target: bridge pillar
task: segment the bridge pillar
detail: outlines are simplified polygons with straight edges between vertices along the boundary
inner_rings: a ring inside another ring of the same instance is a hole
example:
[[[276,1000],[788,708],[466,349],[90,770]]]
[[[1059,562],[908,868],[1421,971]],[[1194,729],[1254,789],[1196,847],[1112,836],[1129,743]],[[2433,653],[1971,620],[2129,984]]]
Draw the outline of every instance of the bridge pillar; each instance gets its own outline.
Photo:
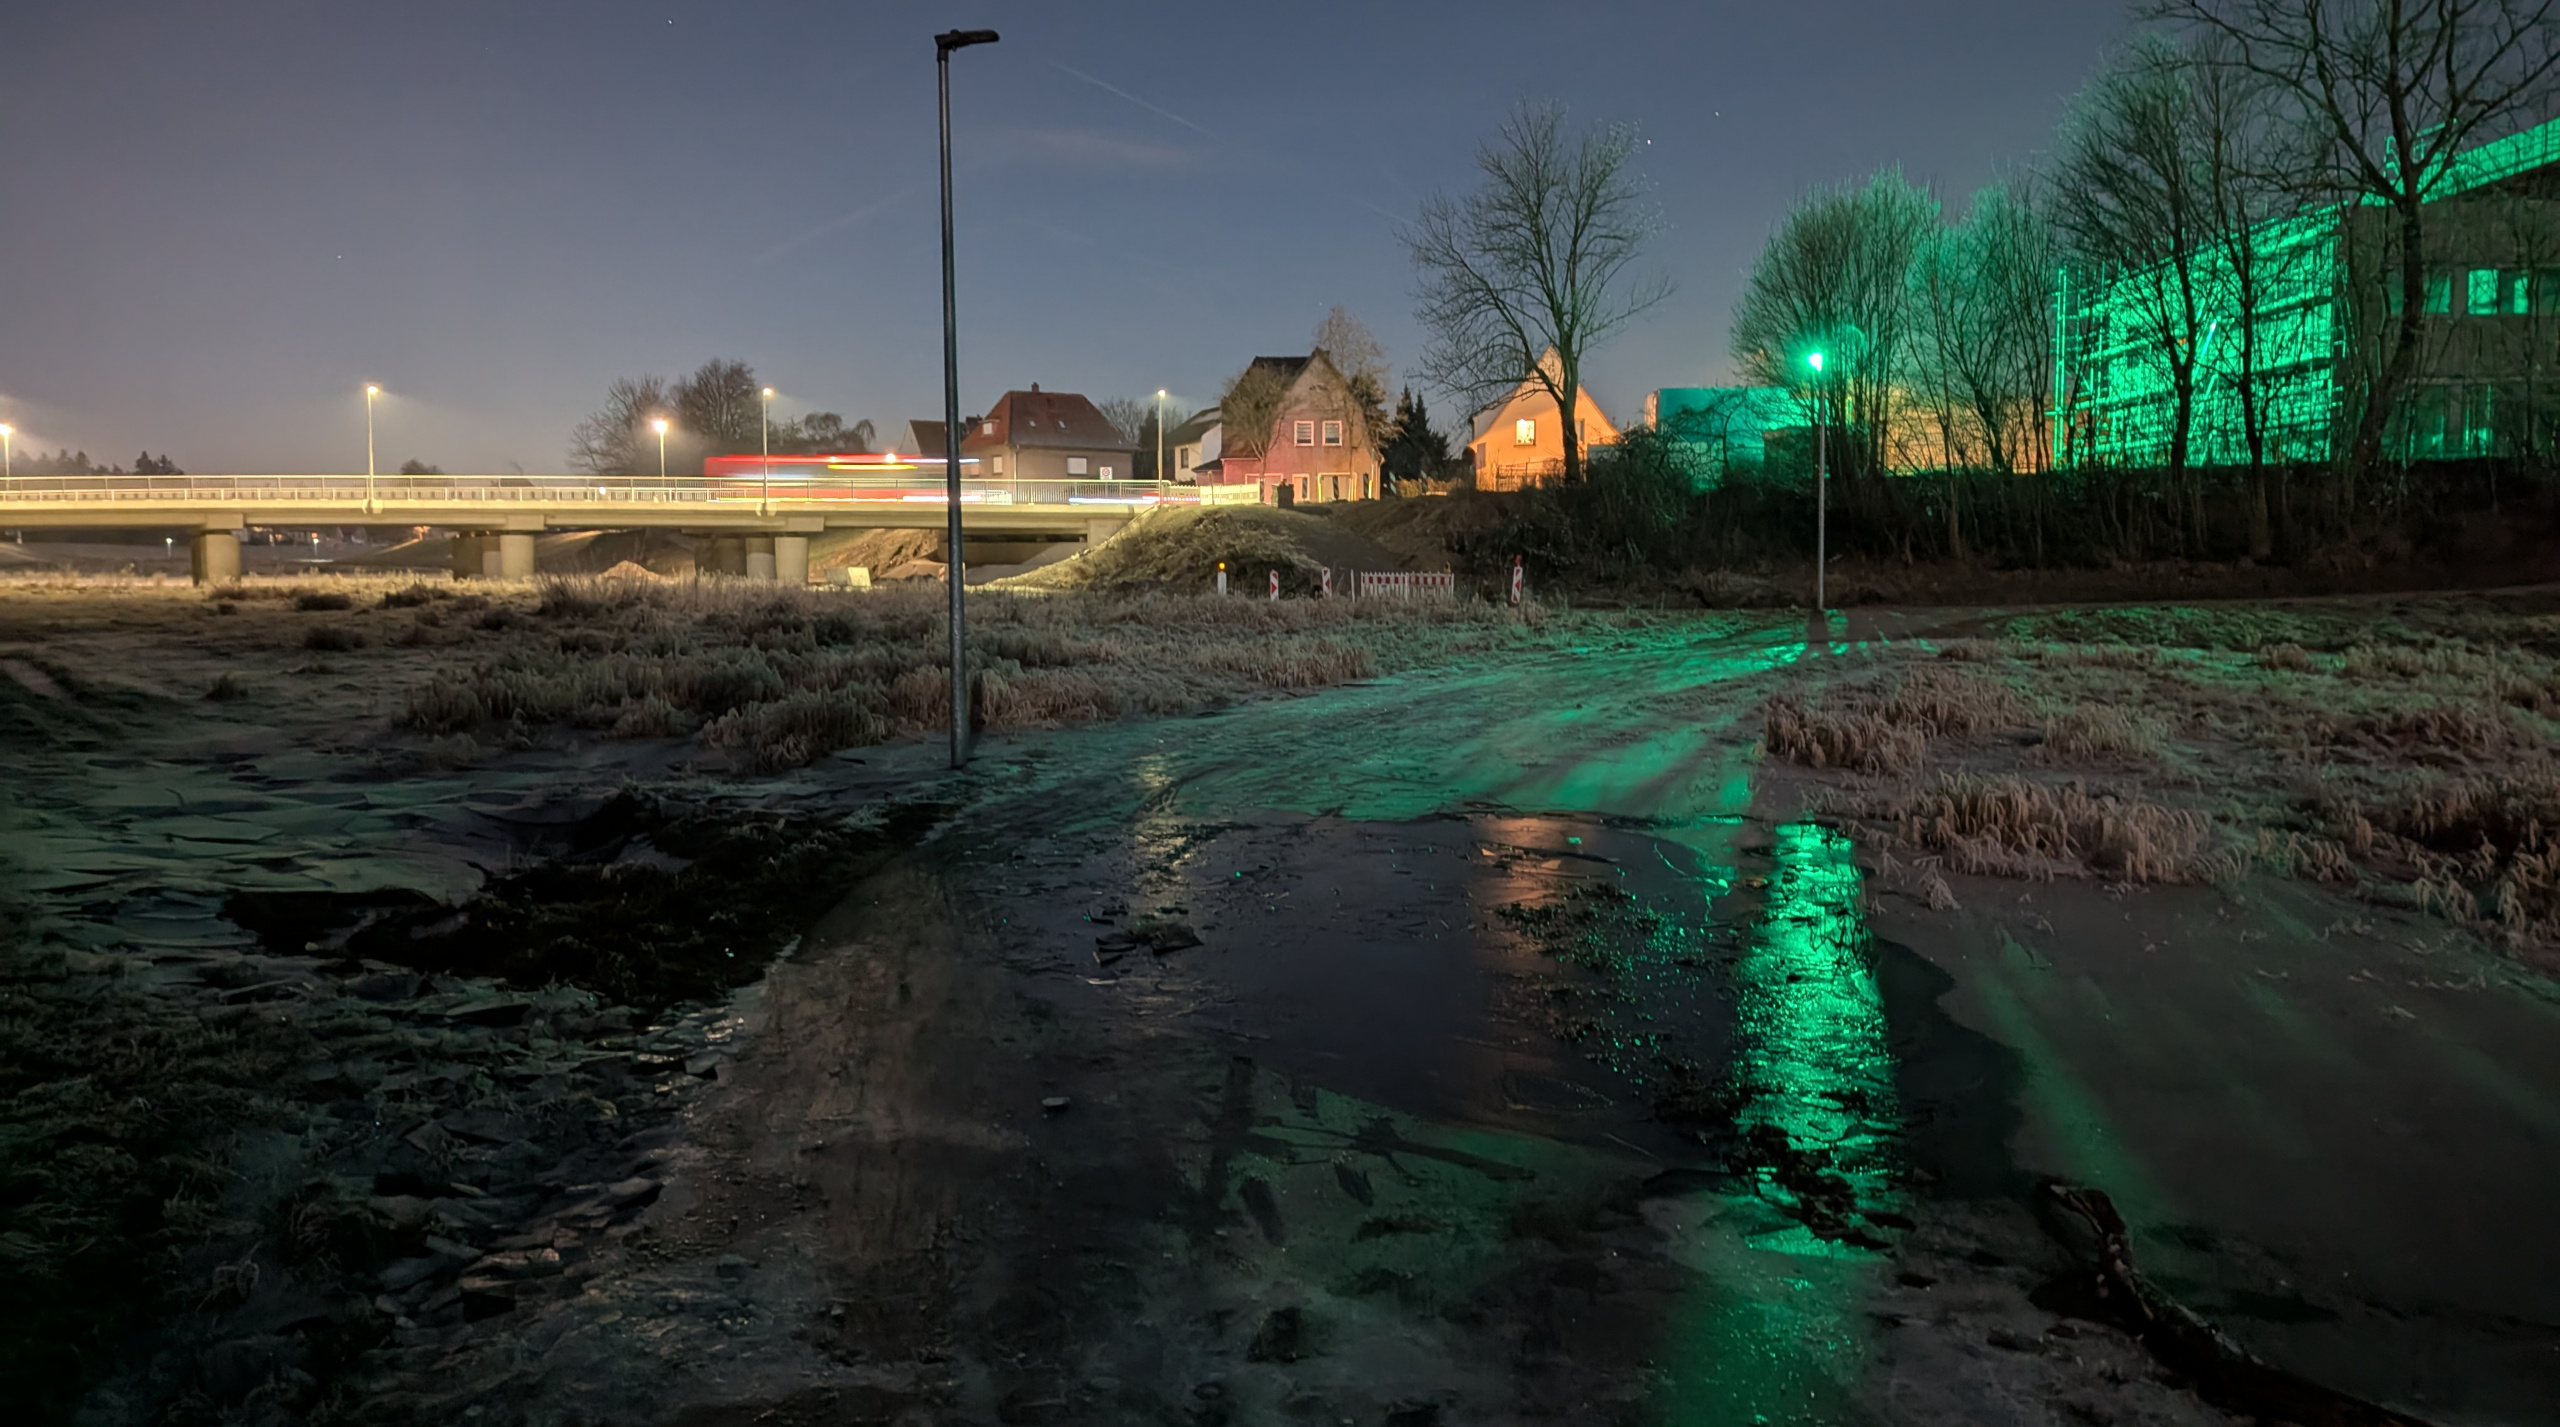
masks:
[[[498,575],[510,579],[529,579],[534,575],[536,567],[535,538],[531,533],[503,532],[497,537]]]
[[[458,532],[452,538],[452,576],[457,580],[480,577],[483,571],[482,548],[485,537],[477,532]]]
[[[773,537],[751,535],[742,539],[744,572],[749,581],[760,583],[774,583],[776,579],[776,561]]]
[[[1090,546],[1102,544],[1128,523],[1125,518],[1108,519],[1093,519],[1086,522],[1086,543]]]
[[[194,584],[213,585],[236,582],[241,573],[241,555],[238,533],[231,531],[206,530],[197,532],[191,539],[191,559]]]
[[[804,586],[808,583],[809,569],[809,537],[804,535],[778,535],[773,538],[774,577],[781,584],[792,587]]]

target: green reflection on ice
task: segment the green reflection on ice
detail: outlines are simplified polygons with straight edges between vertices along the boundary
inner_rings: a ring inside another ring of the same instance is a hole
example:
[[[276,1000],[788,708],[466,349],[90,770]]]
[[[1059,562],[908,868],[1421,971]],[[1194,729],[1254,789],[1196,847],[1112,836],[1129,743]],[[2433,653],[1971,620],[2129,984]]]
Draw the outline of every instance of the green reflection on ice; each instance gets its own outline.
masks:
[[[1664,1418],[1677,1425],[1840,1421],[1865,1355],[1858,1308],[1880,1263],[1863,1211],[1886,1208],[1895,1194],[1897,1103],[1883,1007],[1869,963],[1852,844],[1831,829],[1801,822],[1778,828],[1766,899],[1736,978],[1736,1044],[1728,1088],[1749,1194],[1705,1197],[1693,1259],[1708,1285],[1675,1326]]]

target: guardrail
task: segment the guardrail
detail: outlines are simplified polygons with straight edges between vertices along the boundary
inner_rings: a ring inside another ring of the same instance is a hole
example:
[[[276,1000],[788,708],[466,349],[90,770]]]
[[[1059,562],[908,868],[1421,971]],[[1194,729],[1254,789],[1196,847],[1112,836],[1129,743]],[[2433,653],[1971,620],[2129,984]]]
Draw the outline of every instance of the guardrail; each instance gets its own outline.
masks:
[[[754,506],[769,499],[761,480],[705,477],[603,478],[561,475],[390,476],[282,475],[89,476],[20,476],[0,482],[0,505],[43,503],[285,504],[344,503],[352,506],[441,505],[678,504]],[[967,505],[1136,507],[1198,504],[1200,488],[1171,482],[1078,480],[1012,481],[982,478],[964,480],[960,499]],[[851,504],[947,504],[947,490],[940,481],[876,476],[775,479],[769,487],[771,504],[803,508]]]

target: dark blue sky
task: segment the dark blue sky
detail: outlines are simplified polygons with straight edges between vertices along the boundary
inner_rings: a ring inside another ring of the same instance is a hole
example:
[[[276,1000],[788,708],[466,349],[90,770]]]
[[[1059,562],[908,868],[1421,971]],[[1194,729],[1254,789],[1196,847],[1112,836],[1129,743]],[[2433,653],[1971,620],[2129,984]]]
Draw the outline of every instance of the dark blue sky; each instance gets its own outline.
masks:
[[[1667,223],[1652,253],[1679,293],[1598,356],[1592,378],[1607,409],[1632,413],[1650,388],[1725,380],[1725,319],[1752,257],[1799,193],[1894,163],[1951,202],[2045,146],[2063,100],[2125,23],[2121,0],[1791,0],[1787,3],[900,4],[782,0],[115,3],[13,0],[0,42],[0,410],[28,445],[70,445],[126,463],[144,446],[200,471],[361,469],[361,382],[379,380],[382,462],[417,456],[453,470],[560,469],[567,432],[614,375],[686,370],[712,354],[747,359],[788,401],[895,425],[940,411],[931,33],[957,25],[998,27],[1005,41],[955,61],[964,406],[1023,385],[1205,402],[1250,355],[1304,350],[1313,324],[1336,302],[1368,321],[1400,367],[1420,348],[1396,226],[1431,189],[1467,185],[1471,150],[1519,100],[1563,100],[1579,119],[1637,122]]]

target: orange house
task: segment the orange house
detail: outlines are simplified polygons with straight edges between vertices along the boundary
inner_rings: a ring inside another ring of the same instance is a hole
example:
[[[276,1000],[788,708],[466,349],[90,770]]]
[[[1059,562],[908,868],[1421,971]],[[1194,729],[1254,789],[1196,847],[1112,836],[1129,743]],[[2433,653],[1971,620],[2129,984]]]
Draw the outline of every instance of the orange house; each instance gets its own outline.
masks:
[[[1478,490],[1511,490],[1539,484],[1561,476],[1564,462],[1564,433],[1557,401],[1536,378],[1524,378],[1507,397],[1476,414],[1468,447]],[[1577,424],[1585,461],[1593,447],[1615,445],[1620,435],[1584,385],[1577,390]],[[1540,364],[1551,369],[1556,357],[1551,349]]]

